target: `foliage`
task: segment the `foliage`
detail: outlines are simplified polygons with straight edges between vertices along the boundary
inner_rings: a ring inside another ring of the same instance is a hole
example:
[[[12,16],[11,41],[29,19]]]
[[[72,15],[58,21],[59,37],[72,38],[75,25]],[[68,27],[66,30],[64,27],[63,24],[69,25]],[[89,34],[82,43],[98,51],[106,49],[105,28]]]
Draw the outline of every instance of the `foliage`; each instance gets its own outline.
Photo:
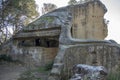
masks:
[[[8,29],[12,29],[13,31],[13,33],[15,33],[19,31],[23,26],[28,24],[28,23],[34,19],[39,16],[39,15],[36,8],[37,8],[37,5],[35,4],[35,0],[1,0],[2,2],[0,4],[0,37],[3,37],[1,38],[0,39],[0,43],[2,43],[8,39],[9,35],[12,35],[11,31]]]
[[[21,61],[17,59],[18,60],[13,60],[13,59],[10,55],[2,54],[0,56],[0,61],[10,62],[14,63],[18,63],[23,64],[23,62],[21,62]]]
[[[54,61],[50,62],[44,66],[39,67],[37,70],[39,72],[46,72],[51,70],[53,66],[53,62]]]
[[[45,65],[45,71],[48,71],[52,69],[53,65],[53,61],[51,62],[49,62],[49,63]]]
[[[81,0],[77,1],[75,0],[71,0],[67,3],[70,5],[73,5],[83,3],[87,1],[88,0]]]
[[[75,0],[71,0],[67,3],[70,5],[73,5],[77,3],[77,1]]]
[[[56,9],[58,7],[54,4],[48,3],[44,3],[43,6],[42,11],[42,15],[47,13],[51,11]]]
[[[4,15],[7,16],[9,15],[10,12],[11,14],[17,17],[21,17],[23,15],[27,16],[29,18],[33,18],[33,16],[38,16],[38,11],[37,13],[36,7],[37,7],[34,0],[9,0],[8,3],[4,8],[5,10],[3,11],[5,11]],[[15,14],[16,14],[17,15],[15,15]],[[9,13],[8,13],[8,12],[9,12]]]
[[[107,80],[120,80],[120,72],[115,72],[117,73],[109,73],[108,78],[107,76]]]
[[[34,74],[33,73],[35,72],[29,71],[25,71],[18,80],[41,80],[41,78],[36,78]]]
[[[46,22],[51,23],[54,19],[54,17],[47,16],[49,17],[44,17],[39,20],[42,22]]]
[[[49,64],[44,66],[41,66],[35,69],[31,69],[27,71],[25,71],[22,75],[21,73],[21,77],[17,80],[43,80],[39,75],[37,78],[36,73],[38,74],[45,75],[47,76],[49,72],[51,69],[51,65],[52,63]]]
[[[9,55],[2,54],[1,56],[0,54],[0,61],[4,61],[11,62],[13,61],[12,57]]]
[[[46,77],[46,79],[49,73],[52,68],[53,64],[53,60],[52,62],[50,62],[44,66],[41,66],[33,69],[29,69],[22,74],[21,75],[19,79],[17,80],[43,80],[43,77]],[[40,76],[37,76],[38,75]]]

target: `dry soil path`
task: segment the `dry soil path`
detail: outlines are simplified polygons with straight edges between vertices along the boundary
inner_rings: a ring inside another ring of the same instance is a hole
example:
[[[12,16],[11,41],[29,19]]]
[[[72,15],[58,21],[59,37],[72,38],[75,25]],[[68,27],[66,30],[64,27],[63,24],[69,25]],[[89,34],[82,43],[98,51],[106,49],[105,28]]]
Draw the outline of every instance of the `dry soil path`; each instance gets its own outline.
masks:
[[[16,63],[6,63],[8,62],[1,63],[0,61],[0,80],[19,80],[17,79],[21,77],[21,73],[23,76],[24,72],[29,71],[27,68],[20,64]],[[33,80],[47,80],[47,79],[49,72],[48,70],[48,72],[44,73],[46,72],[32,72],[33,75],[34,73],[35,78],[32,79],[31,77],[30,79]],[[24,76],[29,77],[29,76],[24,75]],[[27,80],[29,80],[29,79],[28,77]],[[20,80],[22,80],[21,78]],[[37,79],[38,78],[40,79]]]
[[[20,76],[20,74],[24,72],[26,69],[26,68],[19,64],[11,63],[3,63],[1,64],[0,62],[0,80],[17,80]]]

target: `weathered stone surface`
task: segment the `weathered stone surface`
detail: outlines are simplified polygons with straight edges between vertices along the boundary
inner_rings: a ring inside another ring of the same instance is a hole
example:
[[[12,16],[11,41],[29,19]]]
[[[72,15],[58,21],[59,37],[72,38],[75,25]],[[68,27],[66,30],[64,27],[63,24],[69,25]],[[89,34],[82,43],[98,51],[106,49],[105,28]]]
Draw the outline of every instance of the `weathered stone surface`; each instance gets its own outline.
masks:
[[[32,38],[37,37],[48,37],[59,36],[60,32],[60,31],[59,27],[58,29],[49,30],[45,30],[32,32],[25,32],[17,34],[16,34],[14,38],[29,38],[30,36],[30,38],[34,37]]]
[[[77,6],[73,6],[71,12],[72,10],[72,15],[74,16],[72,20],[73,21],[72,24],[72,34],[73,38],[88,39],[94,39],[103,40],[107,35],[107,25],[105,23],[103,17],[104,19],[104,15],[107,10],[106,9],[104,5],[100,2],[98,1],[100,0],[90,0],[85,3],[80,4],[82,5],[78,4]]]
[[[53,61],[54,57],[55,57],[58,50],[58,48],[51,48],[37,47],[26,47],[22,48],[17,48],[13,51],[12,52],[16,54],[9,54],[12,55],[13,59],[17,60],[15,59],[17,59],[25,63],[28,67],[31,66],[43,66],[47,64],[48,64]]]
[[[23,60],[24,62],[28,62],[25,60],[29,60],[30,64],[35,61],[41,64],[44,64],[49,61],[54,60],[53,69],[52,67],[51,73],[48,79],[49,80],[62,80],[69,79],[69,78],[72,74],[71,70],[73,65],[78,64],[98,65],[105,66],[108,70],[109,71],[116,71],[120,63],[120,46],[112,41],[107,41],[103,39],[107,36],[107,28],[103,18],[106,11],[107,11],[105,6],[98,0],[89,0],[87,2],[71,6],[64,7],[57,9],[42,16],[38,19],[30,24],[26,27],[21,30],[21,31],[14,35],[12,41],[11,41],[9,46],[5,45],[4,46],[0,52],[1,53],[8,53],[12,54],[14,58],[19,58]],[[77,38],[79,39],[74,39]],[[5,50],[3,49],[6,48]]]
[[[63,80],[66,79],[68,79],[72,74],[72,69],[73,65],[78,64],[86,64],[96,66],[94,65],[99,66],[105,66],[107,68],[108,72],[117,72],[118,69],[120,65],[120,46],[115,44],[106,43],[102,43],[104,44],[98,42],[98,43],[85,44],[69,45],[70,46],[66,45],[61,45],[58,53],[55,59],[55,63],[53,64],[58,64],[59,63],[64,65],[60,65],[57,67],[62,67],[62,69],[58,68],[55,67],[59,72],[61,72],[61,74],[59,74],[59,78],[60,76]],[[54,72],[54,65],[53,66],[52,72]],[[57,79],[59,80],[61,79]]]
[[[73,68],[73,76],[69,79],[72,80],[105,80],[107,75],[107,69],[106,71],[105,67],[101,66],[93,66],[82,64],[76,64],[78,65],[74,65]]]
[[[23,32],[26,31],[31,31],[35,32],[36,30],[43,29],[48,29],[55,27],[65,27],[69,30],[70,31],[68,31],[70,35],[74,38],[82,39],[99,40],[104,40],[104,39],[107,35],[107,25],[105,23],[104,19],[104,15],[106,12],[107,11],[105,6],[98,0],[91,0],[84,3],[80,4],[78,4],[73,6],[69,6],[57,9],[42,16],[38,19],[30,24],[22,30]],[[22,34],[18,34],[16,35],[20,35]],[[47,34],[47,32],[44,33]],[[68,27],[65,26],[70,26]],[[31,35],[26,35],[29,36]]]
[[[31,47],[30,45],[26,46],[22,46],[18,45],[18,41],[14,41],[14,44],[11,40],[10,43],[8,43],[4,44],[2,48],[0,50],[0,54],[4,54],[9,55],[11,56],[13,60],[18,60],[26,64],[27,67],[42,66],[43,66],[52,62],[57,54],[58,50],[58,48],[56,47],[43,47],[32,45]]]

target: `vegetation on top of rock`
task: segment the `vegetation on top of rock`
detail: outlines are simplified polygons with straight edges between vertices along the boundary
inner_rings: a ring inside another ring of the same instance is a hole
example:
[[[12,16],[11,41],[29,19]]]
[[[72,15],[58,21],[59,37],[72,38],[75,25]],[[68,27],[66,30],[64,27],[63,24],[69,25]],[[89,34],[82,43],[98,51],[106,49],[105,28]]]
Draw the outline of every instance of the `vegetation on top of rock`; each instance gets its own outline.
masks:
[[[73,5],[77,3],[77,1],[75,0],[71,0],[67,3],[70,5]]]
[[[51,23],[54,19],[54,17],[48,16],[49,17],[44,17],[40,19],[41,23],[43,21],[48,21],[46,22]]]

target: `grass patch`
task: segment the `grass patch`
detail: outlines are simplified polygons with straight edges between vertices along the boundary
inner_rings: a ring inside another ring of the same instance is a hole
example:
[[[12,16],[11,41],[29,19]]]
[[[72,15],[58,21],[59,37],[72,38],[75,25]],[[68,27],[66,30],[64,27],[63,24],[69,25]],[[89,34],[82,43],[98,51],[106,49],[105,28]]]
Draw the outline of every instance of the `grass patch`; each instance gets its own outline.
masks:
[[[44,70],[47,71],[51,70],[53,66],[53,61],[49,62],[49,63],[45,65]]]
[[[50,62],[44,66],[38,67],[37,71],[40,72],[47,72],[51,70],[53,65],[53,61],[51,62]]]
[[[22,74],[21,74],[20,78],[17,80],[43,80],[40,78],[38,78],[35,76],[33,71],[26,71]]]
[[[23,74],[21,74],[20,78],[17,80],[43,80],[42,76],[39,75],[46,75],[47,76],[52,68],[53,64],[53,62],[49,62],[51,63],[44,65],[46,66],[37,67],[36,69],[30,70],[25,71]],[[40,76],[36,76],[36,74],[38,75]],[[47,78],[47,77],[46,76],[46,78]]]
[[[120,80],[120,72],[112,73],[112,72],[108,74],[107,79],[108,80]]]

